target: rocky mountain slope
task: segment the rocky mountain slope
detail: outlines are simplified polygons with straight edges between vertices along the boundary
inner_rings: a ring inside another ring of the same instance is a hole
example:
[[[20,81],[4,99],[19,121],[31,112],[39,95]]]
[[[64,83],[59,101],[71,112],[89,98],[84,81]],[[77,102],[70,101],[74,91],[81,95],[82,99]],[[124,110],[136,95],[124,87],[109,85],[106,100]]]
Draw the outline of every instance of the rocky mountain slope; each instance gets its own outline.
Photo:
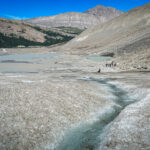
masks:
[[[33,41],[40,42],[44,42],[45,40],[44,36],[46,35],[38,31],[31,27],[24,24],[20,21],[18,20],[14,20],[10,19],[0,18],[0,33],[2,33],[6,35],[8,35],[8,36],[13,34],[17,36],[21,36],[25,38],[26,39]]]
[[[41,17],[30,19],[25,20],[25,22],[32,23],[32,24],[36,24],[49,27],[58,27],[62,26],[69,27],[75,27],[83,29],[86,28],[103,23],[113,18],[122,14],[123,12],[110,7],[105,7],[100,5],[96,7],[88,10],[83,13],[75,12],[70,12],[62,14],[57,15],[55,16]]]
[[[101,5],[99,5],[86,11],[83,13],[91,14],[98,17],[99,18],[99,22],[101,23],[106,22],[116,17],[117,16],[118,16],[124,13],[123,11],[116,10],[115,8],[109,7],[105,7]]]
[[[95,27],[90,28],[84,32],[82,34],[65,45],[64,48],[66,51],[70,51],[72,53],[84,54],[97,55],[114,55],[115,57],[120,63],[129,64],[132,66],[134,66],[141,63],[142,64],[148,65],[150,59],[150,3],[149,3],[145,5],[137,8],[135,8],[118,17],[117,17],[110,21],[101,25],[99,25]]]
[[[16,20],[7,19],[3,18],[0,18],[0,47],[13,47],[20,46],[21,44],[22,48],[24,46],[50,46],[50,45],[62,43],[68,41],[74,37],[78,34],[82,32],[82,30],[75,28],[50,28],[48,29],[43,27],[39,27],[34,25],[28,24],[22,21]]]

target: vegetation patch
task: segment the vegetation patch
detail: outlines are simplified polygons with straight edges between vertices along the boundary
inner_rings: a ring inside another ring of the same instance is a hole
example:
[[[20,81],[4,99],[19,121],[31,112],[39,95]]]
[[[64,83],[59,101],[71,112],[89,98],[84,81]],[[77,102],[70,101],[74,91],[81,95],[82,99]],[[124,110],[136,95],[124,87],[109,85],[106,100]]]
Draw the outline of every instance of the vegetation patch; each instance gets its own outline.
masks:
[[[46,35],[45,37],[46,41],[43,43],[32,41],[24,38],[20,36],[18,37],[14,34],[13,33],[8,36],[8,35],[1,33],[0,34],[0,48],[5,48],[18,47],[20,45],[27,47],[30,46],[49,46],[54,44],[63,43],[68,41],[72,39],[73,37],[62,35],[63,38],[56,39],[50,38],[50,37]]]
[[[31,45],[33,46],[40,45],[40,43],[38,42],[31,41],[24,38],[20,36],[21,37],[16,37],[12,32],[10,36],[6,35],[2,33],[0,33],[0,48],[7,48],[16,47],[20,45],[25,45],[23,46],[27,47]]]

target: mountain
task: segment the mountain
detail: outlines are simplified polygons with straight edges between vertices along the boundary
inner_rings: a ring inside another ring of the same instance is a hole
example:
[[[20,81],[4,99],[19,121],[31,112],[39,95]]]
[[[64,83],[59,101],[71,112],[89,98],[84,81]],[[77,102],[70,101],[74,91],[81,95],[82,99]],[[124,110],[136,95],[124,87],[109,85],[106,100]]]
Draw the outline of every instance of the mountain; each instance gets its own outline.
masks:
[[[103,23],[119,15],[123,14],[123,12],[110,7],[105,7],[100,5],[96,7],[88,10],[83,13],[75,12],[70,12],[62,14],[56,15],[57,16],[40,17],[24,20],[26,22],[39,25],[50,27],[58,27],[62,26],[67,27],[76,27],[82,29],[86,28]]]
[[[72,40],[64,46],[64,49],[73,53],[83,54],[98,55],[109,55],[109,54],[113,55],[119,59],[120,56],[120,63],[130,63],[130,65],[135,65],[136,60],[140,65],[140,62],[145,65],[149,65],[146,63],[150,63],[150,3],[149,3],[145,5],[140,7],[135,8],[127,12],[122,15],[115,18],[105,23],[88,29],[80,35],[74,39]]]
[[[73,12],[69,12],[67,13],[61,14],[54,16],[45,17],[41,17],[25,20],[25,22],[26,22],[39,25],[50,27],[63,27],[61,26],[68,27],[75,27],[83,29],[88,27],[91,26],[92,26],[99,23],[99,21],[97,17],[95,16],[83,13]]]
[[[19,46],[23,47],[32,46],[50,46],[50,45],[63,43],[68,41],[75,37],[76,35],[81,33],[82,31],[82,30],[75,28],[67,28],[63,27],[59,28],[50,28],[48,29],[43,27],[39,27],[34,25],[28,24],[22,21],[9,19],[1,18],[0,19],[0,47],[2,48],[15,47]]]
[[[117,16],[118,16],[124,13],[123,11],[116,10],[115,8],[109,7],[105,7],[101,5],[99,5],[86,11],[84,13],[90,14],[98,17],[100,22],[101,23],[106,22],[116,17]]]
[[[31,19],[23,20],[22,21],[10,19],[0,18],[0,47],[15,47],[19,46],[23,47],[30,46],[49,46],[54,44],[58,44],[66,42],[70,40],[80,33],[86,28],[105,22],[123,13],[123,12],[117,10],[113,8],[101,6],[96,7],[87,11],[83,13],[73,12],[69,12],[64,14],[60,14],[55,16],[44,17],[40,17]]]

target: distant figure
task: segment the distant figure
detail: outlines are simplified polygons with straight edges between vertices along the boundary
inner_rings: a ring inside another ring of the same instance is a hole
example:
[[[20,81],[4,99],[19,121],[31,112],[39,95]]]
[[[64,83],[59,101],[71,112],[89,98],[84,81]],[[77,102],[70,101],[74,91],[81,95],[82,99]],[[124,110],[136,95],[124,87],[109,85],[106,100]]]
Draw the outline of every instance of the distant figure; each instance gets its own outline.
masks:
[[[98,72],[99,74],[101,71],[101,69],[99,69]]]
[[[118,66],[116,65],[118,64],[114,63],[114,67]]]

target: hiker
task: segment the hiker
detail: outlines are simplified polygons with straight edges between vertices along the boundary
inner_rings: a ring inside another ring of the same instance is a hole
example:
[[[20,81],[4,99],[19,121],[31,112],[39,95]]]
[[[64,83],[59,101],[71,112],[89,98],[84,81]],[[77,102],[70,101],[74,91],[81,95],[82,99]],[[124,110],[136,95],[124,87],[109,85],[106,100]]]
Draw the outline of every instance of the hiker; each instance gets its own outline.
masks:
[[[101,69],[99,69],[98,72],[99,74],[101,71]]]
[[[118,64],[114,63],[114,67],[118,66],[116,65]]]

